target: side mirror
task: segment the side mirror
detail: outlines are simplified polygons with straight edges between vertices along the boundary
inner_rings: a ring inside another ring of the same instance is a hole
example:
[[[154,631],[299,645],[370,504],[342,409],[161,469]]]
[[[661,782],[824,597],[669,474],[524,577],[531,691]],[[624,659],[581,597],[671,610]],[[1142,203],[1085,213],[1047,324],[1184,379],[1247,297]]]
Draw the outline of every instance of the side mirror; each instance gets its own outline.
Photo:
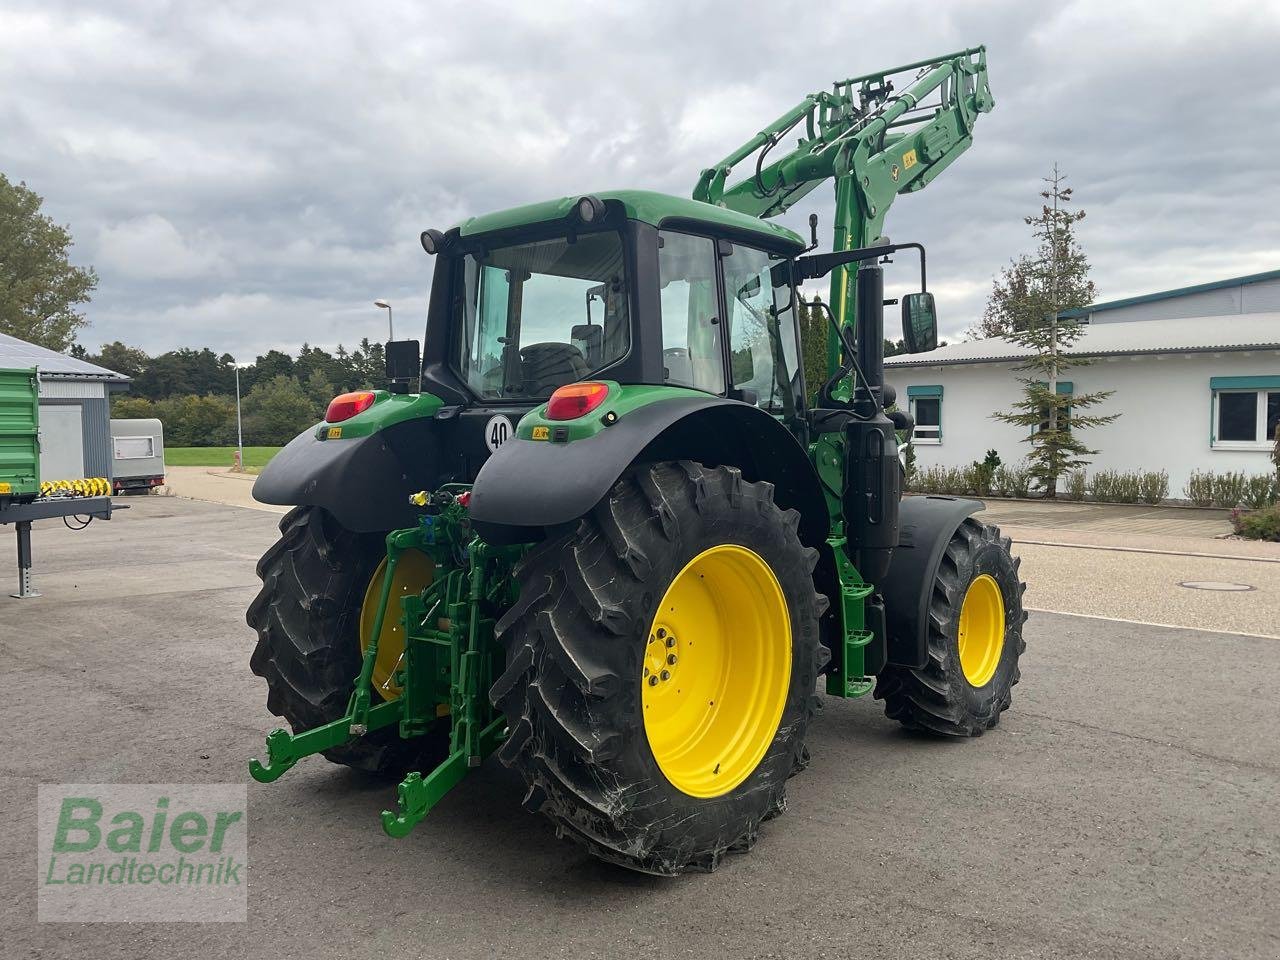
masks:
[[[934,350],[937,346],[937,317],[935,301],[932,292],[910,293],[902,297],[902,321],[903,337],[908,353],[918,353]]]
[[[386,378],[393,384],[417,379],[421,373],[420,341],[414,340],[389,341],[384,345]]]

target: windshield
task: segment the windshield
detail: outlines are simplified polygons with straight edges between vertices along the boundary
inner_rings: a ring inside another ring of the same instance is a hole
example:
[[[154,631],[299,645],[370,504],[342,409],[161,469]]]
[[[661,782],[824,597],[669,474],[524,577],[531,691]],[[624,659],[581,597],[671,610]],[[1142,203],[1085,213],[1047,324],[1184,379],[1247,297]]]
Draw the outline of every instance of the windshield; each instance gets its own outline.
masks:
[[[583,379],[623,357],[628,350],[627,288],[621,236],[615,232],[580,234],[573,243],[563,237],[531,242],[464,255],[461,265],[462,281],[460,296],[454,300],[454,330],[460,330],[453,352],[454,368],[478,396],[495,399],[543,399],[560,386]]]

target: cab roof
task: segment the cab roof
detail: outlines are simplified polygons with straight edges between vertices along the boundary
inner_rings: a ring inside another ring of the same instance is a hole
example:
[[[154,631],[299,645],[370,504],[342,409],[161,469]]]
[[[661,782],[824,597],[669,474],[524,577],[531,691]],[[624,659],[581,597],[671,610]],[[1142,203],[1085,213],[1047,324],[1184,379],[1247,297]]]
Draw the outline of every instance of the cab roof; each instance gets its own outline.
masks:
[[[650,191],[636,190],[603,191],[592,194],[607,204],[616,203],[623,207],[626,217],[660,227],[670,225],[669,221],[703,223],[713,228],[728,229],[757,236],[775,246],[793,247],[797,252],[806,245],[799,235],[780,225],[725,208],[690,199]],[[582,194],[539,202],[469,218],[455,225],[462,237],[567,218]]]

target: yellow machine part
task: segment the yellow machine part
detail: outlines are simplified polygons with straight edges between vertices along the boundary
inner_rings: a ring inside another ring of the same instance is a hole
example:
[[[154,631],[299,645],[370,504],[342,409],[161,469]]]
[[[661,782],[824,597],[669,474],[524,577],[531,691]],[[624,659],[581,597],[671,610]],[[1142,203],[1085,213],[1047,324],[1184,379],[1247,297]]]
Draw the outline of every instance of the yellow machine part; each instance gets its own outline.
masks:
[[[428,556],[416,550],[410,550],[401,554],[396,566],[387,610],[379,637],[372,676],[373,686],[384,700],[395,700],[403,694],[402,687],[396,682],[395,674],[402,664],[405,649],[404,630],[401,620],[401,599],[410,594],[420,593],[432,582],[434,575],[434,563]],[[386,573],[387,562],[384,558],[377,568],[366,590],[360,617],[360,644],[362,653],[366,650],[371,640]]]
[[[41,483],[39,496],[43,498],[56,497],[89,497],[110,496],[112,492],[111,484],[108,479],[100,477],[70,480],[45,481]]]
[[[1004,643],[1006,615],[1003,599],[998,582],[990,574],[981,574],[972,581],[967,590],[961,608],[958,631],[958,645],[961,667],[967,682],[974,687],[981,687],[988,683],[999,665]]]
[[[790,688],[792,641],[789,608],[779,582],[769,565],[753,551],[735,544],[721,544],[696,555],[670,583],[651,625],[642,670],[642,696],[645,731],[652,754],[670,784],[688,795],[708,799],[726,794],[747,779],[763,758],[776,733]]]

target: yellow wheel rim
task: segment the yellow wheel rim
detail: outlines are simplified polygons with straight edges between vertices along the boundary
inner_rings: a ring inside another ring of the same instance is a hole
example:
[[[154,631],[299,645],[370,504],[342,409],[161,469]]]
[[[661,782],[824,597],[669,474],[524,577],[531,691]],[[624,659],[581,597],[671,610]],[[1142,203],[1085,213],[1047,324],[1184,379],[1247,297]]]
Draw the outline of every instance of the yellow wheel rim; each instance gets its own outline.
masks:
[[[999,663],[1004,644],[1005,624],[1005,609],[1002,594],[996,580],[987,573],[974,578],[966,592],[960,614],[958,633],[958,645],[961,666],[966,680],[974,687],[984,686],[992,677]]]
[[[386,700],[398,699],[403,692],[401,686],[395,682],[395,673],[402,665],[405,647],[403,627],[400,622],[401,608],[399,599],[411,593],[419,593],[431,583],[434,573],[434,565],[430,558],[419,552],[411,550],[402,554],[396,566],[387,612],[379,638],[372,676],[374,689]],[[362,654],[367,648],[372,636],[385,575],[387,562],[385,557],[376,570],[366,590],[360,614],[360,644]]]
[[[727,544],[710,548],[692,559],[669,585],[650,627],[642,669],[642,701],[645,730],[652,753],[667,781],[685,794],[706,799],[726,794],[744,781],[762,760],[777,731],[790,685],[792,637],[787,603],[775,574],[761,557],[745,547]]]

